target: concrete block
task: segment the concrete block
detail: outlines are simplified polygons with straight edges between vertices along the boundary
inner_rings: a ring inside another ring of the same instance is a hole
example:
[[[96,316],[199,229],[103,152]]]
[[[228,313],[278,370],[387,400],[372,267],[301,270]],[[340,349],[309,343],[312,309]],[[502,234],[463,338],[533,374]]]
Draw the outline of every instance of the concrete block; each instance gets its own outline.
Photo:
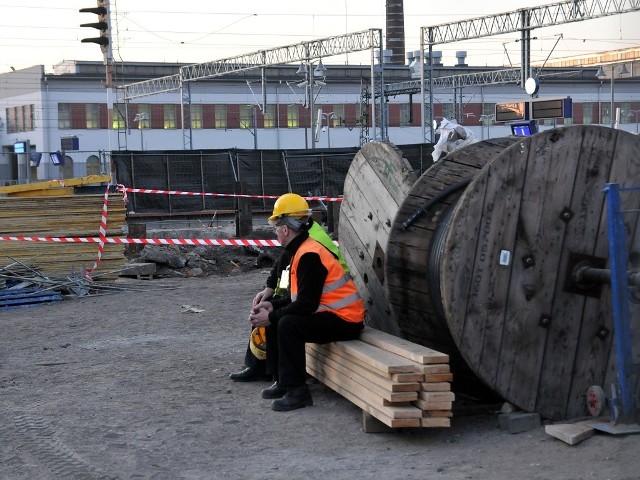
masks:
[[[500,428],[513,434],[527,431],[540,427],[541,421],[539,414],[522,412],[516,412],[514,413],[504,413],[498,415],[499,424]]]
[[[144,276],[152,278],[156,271],[156,264],[152,262],[146,263],[129,263],[125,265],[122,269],[120,273],[121,276],[135,276],[139,279]]]

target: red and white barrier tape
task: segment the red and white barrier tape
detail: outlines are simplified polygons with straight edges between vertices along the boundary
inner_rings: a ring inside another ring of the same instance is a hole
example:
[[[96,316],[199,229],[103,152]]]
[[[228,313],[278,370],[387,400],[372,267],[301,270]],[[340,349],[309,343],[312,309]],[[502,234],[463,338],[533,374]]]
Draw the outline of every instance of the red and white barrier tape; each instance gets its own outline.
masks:
[[[111,237],[45,237],[23,236],[0,236],[0,241],[50,242],[55,243],[92,243],[119,244],[143,244],[166,245],[190,245],[195,246],[199,245],[222,246],[246,246],[277,247],[281,245],[277,240],[267,239],[230,239],[226,238],[218,239],[197,238],[185,239],[153,238],[133,238]]]
[[[107,230],[108,199],[109,194],[110,184],[108,184],[105,190],[102,213],[99,230],[99,245],[96,259],[92,268],[85,270],[85,276],[89,279],[91,279],[90,275],[92,271],[96,269],[99,264],[101,260],[105,242]]]
[[[118,185],[116,189],[119,192],[125,193],[157,194],[179,195],[190,196],[202,196],[225,197],[247,198],[256,199],[276,199],[280,197],[280,195],[258,195],[236,194],[211,193],[168,190],[150,189],[144,189],[125,187],[122,185]],[[309,201],[343,202],[343,198],[339,197],[314,196],[302,197]]]

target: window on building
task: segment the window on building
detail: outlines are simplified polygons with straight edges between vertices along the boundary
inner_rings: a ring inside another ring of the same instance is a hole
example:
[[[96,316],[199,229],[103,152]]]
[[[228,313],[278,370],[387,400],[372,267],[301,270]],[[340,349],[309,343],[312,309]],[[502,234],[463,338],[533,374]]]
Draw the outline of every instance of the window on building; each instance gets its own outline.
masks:
[[[226,105],[215,105],[215,128],[220,128],[224,129],[227,128],[227,109]]]
[[[203,116],[202,105],[190,105],[190,124],[192,129],[203,129]]]
[[[409,126],[411,125],[410,120],[411,119],[410,104],[400,104],[399,107],[399,124],[401,127],[404,126]]]
[[[600,110],[601,113],[600,118],[600,124],[602,124],[607,125],[611,123],[612,114],[611,110],[611,106],[610,103],[601,103]]]
[[[442,116],[447,119],[455,119],[455,111],[454,104],[452,103],[444,103],[446,104],[442,104]]]
[[[495,123],[495,113],[496,103],[482,103],[482,108],[481,121],[483,125],[489,125]]]
[[[100,119],[99,104],[86,104],[86,129],[96,129],[100,128]]]
[[[86,171],[87,175],[96,175],[100,174],[100,160],[98,156],[94,155],[91,155],[87,158],[86,163]]]
[[[133,120],[136,124],[136,128],[143,129],[149,129],[151,126],[151,109],[149,104],[137,104],[137,113]]]
[[[113,108],[112,119],[112,128],[115,130],[120,130],[125,129],[127,125],[126,122],[126,108],[125,104],[114,104]]]
[[[586,102],[582,104],[583,108],[583,124],[592,124],[593,122],[593,110],[594,104],[590,102]]]
[[[34,104],[29,104],[31,105],[26,105],[22,106],[23,112],[23,131],[34,131]]]
[[[344,105],[333,105],[332,110],[334,114],[331,119],[331,128],[343,127],[344,125],[345,112]]]
[[[299,112],[298,103],[293,105],[287,105],[287,128],[298,128],[299,124]]]
[[[248,129],[253,127],[253,111],[254,105],[240,105],[239,114],[239,124],[240,128]]]
[[[165,104],[164,107],[164,126],[163,124],[164,129],[176,129],[177,127],[176,109],[176,105],[172,104]]]
[[[276,128],[276,105],[268,104],[264,111],[263,120],[263,124],[264,128]]]
[[[629,115],[630,110],[631,106],[629,102],[623,102],[619,104],[618,103],[618,108],[620,108],[620,118],[619,122],[622,124],[626,123],[630,123],[633,119],[633,115]]]
[[[72,123],[71,104],[65,103],[58,103],[58,129],[63,130],[72,128]]]

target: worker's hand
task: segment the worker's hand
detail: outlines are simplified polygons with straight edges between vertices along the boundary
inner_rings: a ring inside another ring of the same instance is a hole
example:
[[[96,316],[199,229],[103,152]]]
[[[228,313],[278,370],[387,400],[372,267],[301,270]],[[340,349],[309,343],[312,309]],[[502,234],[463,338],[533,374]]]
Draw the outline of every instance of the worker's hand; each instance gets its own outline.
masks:
[[[273,288],[266,287],[265,289],[261,291],[256,294],[253,300],[252,306],[254,307],[260,303],[267,300],[272,297],[275,291]]]
[[[249,320],[253,327],[265,327],[271,324],[268,317],[270,312],[273,311],[273,305],[269,302],[263,301],[253,307],[249,316]]]

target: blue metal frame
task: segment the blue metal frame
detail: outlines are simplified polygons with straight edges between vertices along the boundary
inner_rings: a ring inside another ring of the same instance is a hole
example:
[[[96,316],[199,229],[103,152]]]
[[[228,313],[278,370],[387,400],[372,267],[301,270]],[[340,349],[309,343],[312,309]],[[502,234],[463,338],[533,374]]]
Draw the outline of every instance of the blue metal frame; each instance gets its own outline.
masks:
[[[634,371],[631,336],[631,318],[629,306],[628,275],[628,255],[625,245],[624,213],[621,209],[620,192],[633,190],[640,191],[640,188],[622,188],[617,184],[609,184],[604,187],[607,197],[607,207],[611,284],[613,308],[614,337],[616,353],[616,363],[620,400],[619,404],[622,408],[621,416],[624,423],[630,423],[636,420],[635,413],[633,385],[631,381]]]

